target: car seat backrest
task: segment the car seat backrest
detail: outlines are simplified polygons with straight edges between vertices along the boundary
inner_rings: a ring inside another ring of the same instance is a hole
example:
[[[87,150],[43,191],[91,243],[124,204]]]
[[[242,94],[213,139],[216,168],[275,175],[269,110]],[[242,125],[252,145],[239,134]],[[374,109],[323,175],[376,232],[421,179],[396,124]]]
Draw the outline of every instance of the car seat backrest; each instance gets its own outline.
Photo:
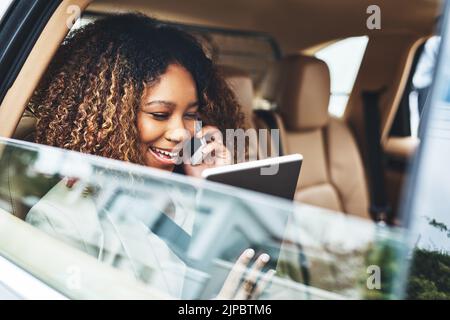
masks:
[[[326,63],[313,57],[296,54],[287,57],[278,62],[272,67],[262,85],[259,94],[277,105],[276,111],[280,116],[286,129],[284,145],[285,153],[301,153],[304,157],[303,165],[295,198],[300,201],[314,205],[363,217],[369,218],[368,210],[369,204],[367,186],[362,160],[357,145],[347,124],[343,121],[329,116],[328,107],[330,96],[330,74]]]

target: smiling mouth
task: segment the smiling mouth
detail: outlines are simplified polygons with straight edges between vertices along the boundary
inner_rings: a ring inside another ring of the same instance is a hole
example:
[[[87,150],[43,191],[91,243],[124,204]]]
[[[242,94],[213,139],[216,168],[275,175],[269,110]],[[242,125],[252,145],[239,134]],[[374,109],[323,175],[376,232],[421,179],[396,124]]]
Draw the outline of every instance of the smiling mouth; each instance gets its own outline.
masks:
[[[170,152],[156,147],[150,146],[148,149],[152,154],[156,158],[161,162],[165,163],[166,164],[174,164],[180,153],[176,152]]]

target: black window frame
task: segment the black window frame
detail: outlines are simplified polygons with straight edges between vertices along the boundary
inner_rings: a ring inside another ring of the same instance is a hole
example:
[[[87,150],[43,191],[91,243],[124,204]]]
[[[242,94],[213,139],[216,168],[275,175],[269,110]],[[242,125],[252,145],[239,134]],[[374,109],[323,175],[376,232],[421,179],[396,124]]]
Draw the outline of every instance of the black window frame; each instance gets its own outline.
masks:
[[[0,104],[15,80],[46,24],[57,8],[63,0],[15,0],[10,5],[0,23]]]

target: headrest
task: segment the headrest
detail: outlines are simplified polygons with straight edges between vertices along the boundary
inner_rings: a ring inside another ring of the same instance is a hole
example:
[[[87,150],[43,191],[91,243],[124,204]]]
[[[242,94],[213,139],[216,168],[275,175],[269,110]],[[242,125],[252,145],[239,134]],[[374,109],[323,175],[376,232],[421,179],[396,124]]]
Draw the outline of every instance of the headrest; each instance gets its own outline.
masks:
[[[242,108],[242,112],[244,113],[247,125],[251,127],[251,123],[253,114],[253,106],[254,90],[252,80],[250,76],[244,71],[233,67],[227,66],[221,66],[220,69],[225,80],[228,85],[233,92],[238,102]]]
[[[287,130],[306,130],[320,128],[326,125],[329,119],[328,108],[330,96],[330,75],[328,67],[325,62],[316,58],[297,54],[286,57],[272,66],[262,84],[259,91],[259,95],[277,104],[277,109],[285,124]]]
[[[12,138],[20,140],[28,141],[33,142],[36,125],[37,121],[36,117],[31,114],[27,111],[25,111],[17,126]]]

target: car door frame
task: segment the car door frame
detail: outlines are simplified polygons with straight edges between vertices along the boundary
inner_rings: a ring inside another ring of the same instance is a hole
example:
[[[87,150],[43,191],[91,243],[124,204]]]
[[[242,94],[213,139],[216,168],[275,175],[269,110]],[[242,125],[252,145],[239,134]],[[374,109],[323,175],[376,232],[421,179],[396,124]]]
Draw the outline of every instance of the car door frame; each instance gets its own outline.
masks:
[[[82,13],[92,0],[35,0],[23,1],[15,0],[14,4],[8,10],[7,15],[2,21],[0,27],[0,43],[4,45],[0,47],[0,120],[2,124],[0,128],[0,136],[11,138],[28,102],[57,50],[72,26],[68,23],[74,19],[74,12]]]
[[[8,90],[13,83],[31,51],[39,36],[50,18],[62,0],[38,0],[20,1],[16,0],[11,3],[0,24],[0,60],[0,102],[4,98]]]

